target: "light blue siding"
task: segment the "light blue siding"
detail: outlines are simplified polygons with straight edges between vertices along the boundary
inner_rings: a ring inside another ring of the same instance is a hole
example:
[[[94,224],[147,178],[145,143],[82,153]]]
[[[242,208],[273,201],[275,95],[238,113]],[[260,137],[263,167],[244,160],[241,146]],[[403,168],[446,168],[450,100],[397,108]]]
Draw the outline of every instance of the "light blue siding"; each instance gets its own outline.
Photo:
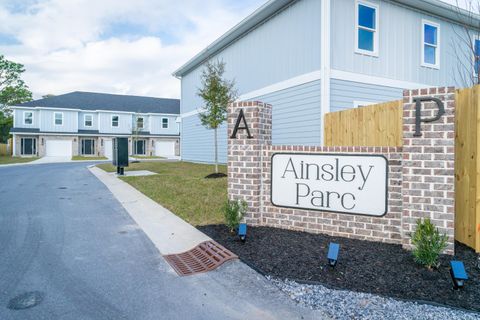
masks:
[[[153,134],[169,134],[167,135],[175,134],[179,134],[180,129],[180,125],[176,122],[177,118],[178,117],[174,116],[151,115],[150,118],[150,133]],[[169,120],[169,127],[167,128],[162,128],[162,119],[164,118],[168,118]]]
[[[78,128],[81,130],[98,130],[98,113],[94,112],[79,112],[78,123]],[[92,126],[90,127],[86,127],[85,125],[84,116],[87,115],[92,115]]]
[[[99,120],[99,133],[111,133],[126,134],[130,134],[132,131],[133,122],[133,118],[132,114],[120,113],[114,113],[98,112]],[[119,116],[119,123],[118,127],[112,127],[112,116]]]
[[[320,145],[321,141],[321,87],[321,82],[318,80],[262,96],[257,97],[251,100],[261,101],[272,105],[272,144]]]
[[[331,100],[330,111],[333,112],[348,109],[354,107],[354,101],[369,102],[383,102],[401,99],[403,95],[403,89],[399,88],[394,88],[361,83],[355,82],[332,79],[331,82]]]
[[[222,59],[226,64],[225,79],[235,79],[237,91],[241,95],[281,81],[319,69],[321,57],[320,52],[320,32],[321,2],[317,0],[302,0],[295,3],[273,17],[226,48],[212,59]],[[202,102],[196,94],[197,90],[200,86],[201,65],[182,77],[181,108],[181,114],[195,110],[202,106]]]
[[[182,118],[181,147],[181,152],[182,160],[198,162],[214,162],[214,131],[205,129],[201,124],[198,115]],[[227,132],[226,123],[218,129],[218,154],[220,163],[226,163],[227,159]]]
[[[39,128],[39,111],[38,111],[31,109],[14,109],[14,127],[19,128]],[[24,124],[24,112],[25,112],[28,111],[33,112],[33,124],[29,125]]]
[[[459,27],[450,22],[419,11],[396,4],[390,1],[371,0],[371,2],[379,5],[379,48],[378,57],[364,55],[355,53],[355,0],[336,0],[331,2],[332,21],[331,30],[331,67],[334,69],[375,76],[435,86],[462,85],[458,74],[459,66],[458,57],[468,57],[461,63],[472,66],[472,62],[468,60],[471,54],[454,53],[466,47],[462,42],[461,38],[463,34]],[[422,59],[421,55],[422,41],[422,18],[440,24],[440,70],[421,66]]]
[[[47,132],[78,132],[78,111],[52,110],[45,110],[41,109],[40,112],[39,127],[40,131]],[[63,125],[54,125],[54,113],[63,113]]]

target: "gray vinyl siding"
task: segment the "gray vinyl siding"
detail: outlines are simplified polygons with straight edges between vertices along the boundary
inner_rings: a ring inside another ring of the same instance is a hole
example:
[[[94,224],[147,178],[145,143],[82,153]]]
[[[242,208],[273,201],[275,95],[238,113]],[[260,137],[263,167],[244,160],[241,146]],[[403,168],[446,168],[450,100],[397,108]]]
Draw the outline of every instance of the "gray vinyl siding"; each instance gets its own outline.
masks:
[[[79,112],[78,121],[78,128],[81,130],[98,130],[98,113],[94,112]],[[85,126],[84,117],[87,114],[89,114],[93,116],[92,126],[91,127],[87,127]]]
[[[39,127],[40,131],[47,132],[74,132],[78,131],[78,111],[52,110],[45,110],[40,110]],[[63,125],[54,125],[54,113],[63,113]]]
[[[208,130],[201,125],[198,115],[193,115],[182,119],[181,144],[181,152],[182,160],[186,161],[201,162],[206,162],[210,163],[214,162],[214,130]],[[223,124],[218,130],[218,157],[220,163],[227,163],[227,131],[226,124]]]
[[[265,95],[257,97],[251,100],[258,100],[272,105],[272,144],[319,145],[321,144],[321,80],[315,81]]]
[[[435,86],[463,85],[458,74],[459,62],[454,50],[467,47],[460,44],[454,28],[457,28],[457,33],[461,33],[457,26],[448,21],[387,1],[370,0],[370,2],[379,5],[379,57],[374,57],[355,53],[355,0],[336,0],[331,2],[332,17],[331,32],[331,68],[356,73]],[[421,54],[422,18],[440,24],[440,70],[421,66],[422,59]],[[467,57],[463,63],[472,65]]]
[[[132,131],[133,119],[132,114],[118,113],[114,113],[98,112],[99,122],[99,133],[111,133],[130,134]],[[112,127],[111,117],[115,115],[119,116],[119,123],[118,127]]]
[[[223,60],[226,64],[225,78],[235,80],[239,95],[253,91],[293,77],[320,69],[320,32],[321,2],[317,0],[302,0],[295,3],[239,39],[211,59]],[[203,67],[199,66],[182,77],[181,108],[181,114],[195,110],[202,106],[202,102],[197,95],[197,89],[201,86],[200,77]]]
[[[355,82],[332,79],[330,84],[331,92],[331,96],[330,111],[333,112],[348,109],[354,107],[354,101],[371,102],[383,102],[401,99],[403,95],[403,89],[387,87]]]
[[[39,128],[39,111],[35,110],[23,109],[14,109],[14,127],[19,128]],[[29,111],[33,112],[33,124],[29,125],[24,124],[24,112],[27,112],[25,111]]]

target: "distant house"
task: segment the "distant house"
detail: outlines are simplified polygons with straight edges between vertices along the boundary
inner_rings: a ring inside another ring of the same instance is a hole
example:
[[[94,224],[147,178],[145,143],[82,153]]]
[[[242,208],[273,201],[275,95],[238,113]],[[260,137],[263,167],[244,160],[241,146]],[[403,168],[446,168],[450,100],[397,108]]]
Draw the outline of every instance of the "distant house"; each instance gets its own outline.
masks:
[[[458,73],[459,66],[472,66],[470,73],[474,73],[474,53],[467,51],[466,39],[459,39],[458,34],[462,34],[461,24],[474,28],[480,25],[479,19],[438,0],[271,0],[226,33],[173,73],[181,80],[181,114],[182,120],[181,155],[184,160],[213,162],[213,132],[205,129],[201,125],[197,114],[203,102],[196,94],[203,65],[210,59],[223,60],[226,64],[226,78],[235,79],[241,100],[259,100],[273,105],[273,144],[321,145],[323,137],[323,118],[326,113],[401,98],[403,89],[410,89],[434,86],[461,86]],[[219,136],[220,160],[226,163],[227,133],[224,125]],[[479,40],[471,38],[472,47],[480,49]]]
[[[112,138],[117,137],[129,137],[130,155],[155,156],[174,156],[179,154],[179,100],[137,96],[120,95],[84,92],[74,92],[24,103],[13,107],[14,125],[11,131],[14,141],[13,155],[18,156],[45,156],[68,157],[79,155],[112,157]]]

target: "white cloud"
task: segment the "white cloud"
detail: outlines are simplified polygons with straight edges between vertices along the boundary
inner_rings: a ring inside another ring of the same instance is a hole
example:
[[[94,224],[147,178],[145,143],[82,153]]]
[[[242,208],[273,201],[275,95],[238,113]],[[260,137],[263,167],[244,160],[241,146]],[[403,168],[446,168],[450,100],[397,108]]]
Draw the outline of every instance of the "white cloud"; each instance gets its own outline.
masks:
[[[208,1],[183,0],[179,1],[155,0],[56,0],[42,1],[16,12],[9,9],[12,4],[0,1],[0,52],[10,59],[24,64],[27,70],[24,77],[36,97],[48,93],[59,94],[76,90],[145,95],[164,97],[180,97],[180,82],[170,75],[173,71],[261,4],[263,0],[251,0],[240,4],[220,0]],[[111,37],[105,38],[103,36],[111,26],[118,24],[141,26],[142,32],[132,37],[116,36],[114,32]],[[14,35],[19,41],[20,45],[1,45],[1,34]]]

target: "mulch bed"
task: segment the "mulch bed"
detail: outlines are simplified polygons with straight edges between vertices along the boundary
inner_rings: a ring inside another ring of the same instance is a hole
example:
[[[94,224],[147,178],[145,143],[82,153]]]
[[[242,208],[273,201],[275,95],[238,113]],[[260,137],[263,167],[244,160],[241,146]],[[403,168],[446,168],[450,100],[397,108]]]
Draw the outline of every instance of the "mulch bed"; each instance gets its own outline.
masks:
[[[214,179],[227,177],[227,175],[223,173],[213,173],[211,174],[210,174],[206,176],[205,175],[205,179]]]
[[[408,300],[420,300],[473,310],[480,311],[480,271],[476,266],[476,253],[464,245],[457,243],[455,258],[464,262],[469,278],[462,290],[453,290],[449,269],[450,256],[441,256],[441,265],[438,270],[430,271],[417,265],[409,251],[403,250],[400,245],[396,245],[359,240],[264,227],[249,227],[246,243],[242,243],[235,235],[231,235],[224,225],[209,225],[197,227],[203,232],[236,254],[245,262],[263,273],[277,278],[294,280],[302,282],[317,282],[328,287],[371,293]],[[326,255],[330,241],[340,243],[340,253],[337,265],[334,269],[328,266]]]

